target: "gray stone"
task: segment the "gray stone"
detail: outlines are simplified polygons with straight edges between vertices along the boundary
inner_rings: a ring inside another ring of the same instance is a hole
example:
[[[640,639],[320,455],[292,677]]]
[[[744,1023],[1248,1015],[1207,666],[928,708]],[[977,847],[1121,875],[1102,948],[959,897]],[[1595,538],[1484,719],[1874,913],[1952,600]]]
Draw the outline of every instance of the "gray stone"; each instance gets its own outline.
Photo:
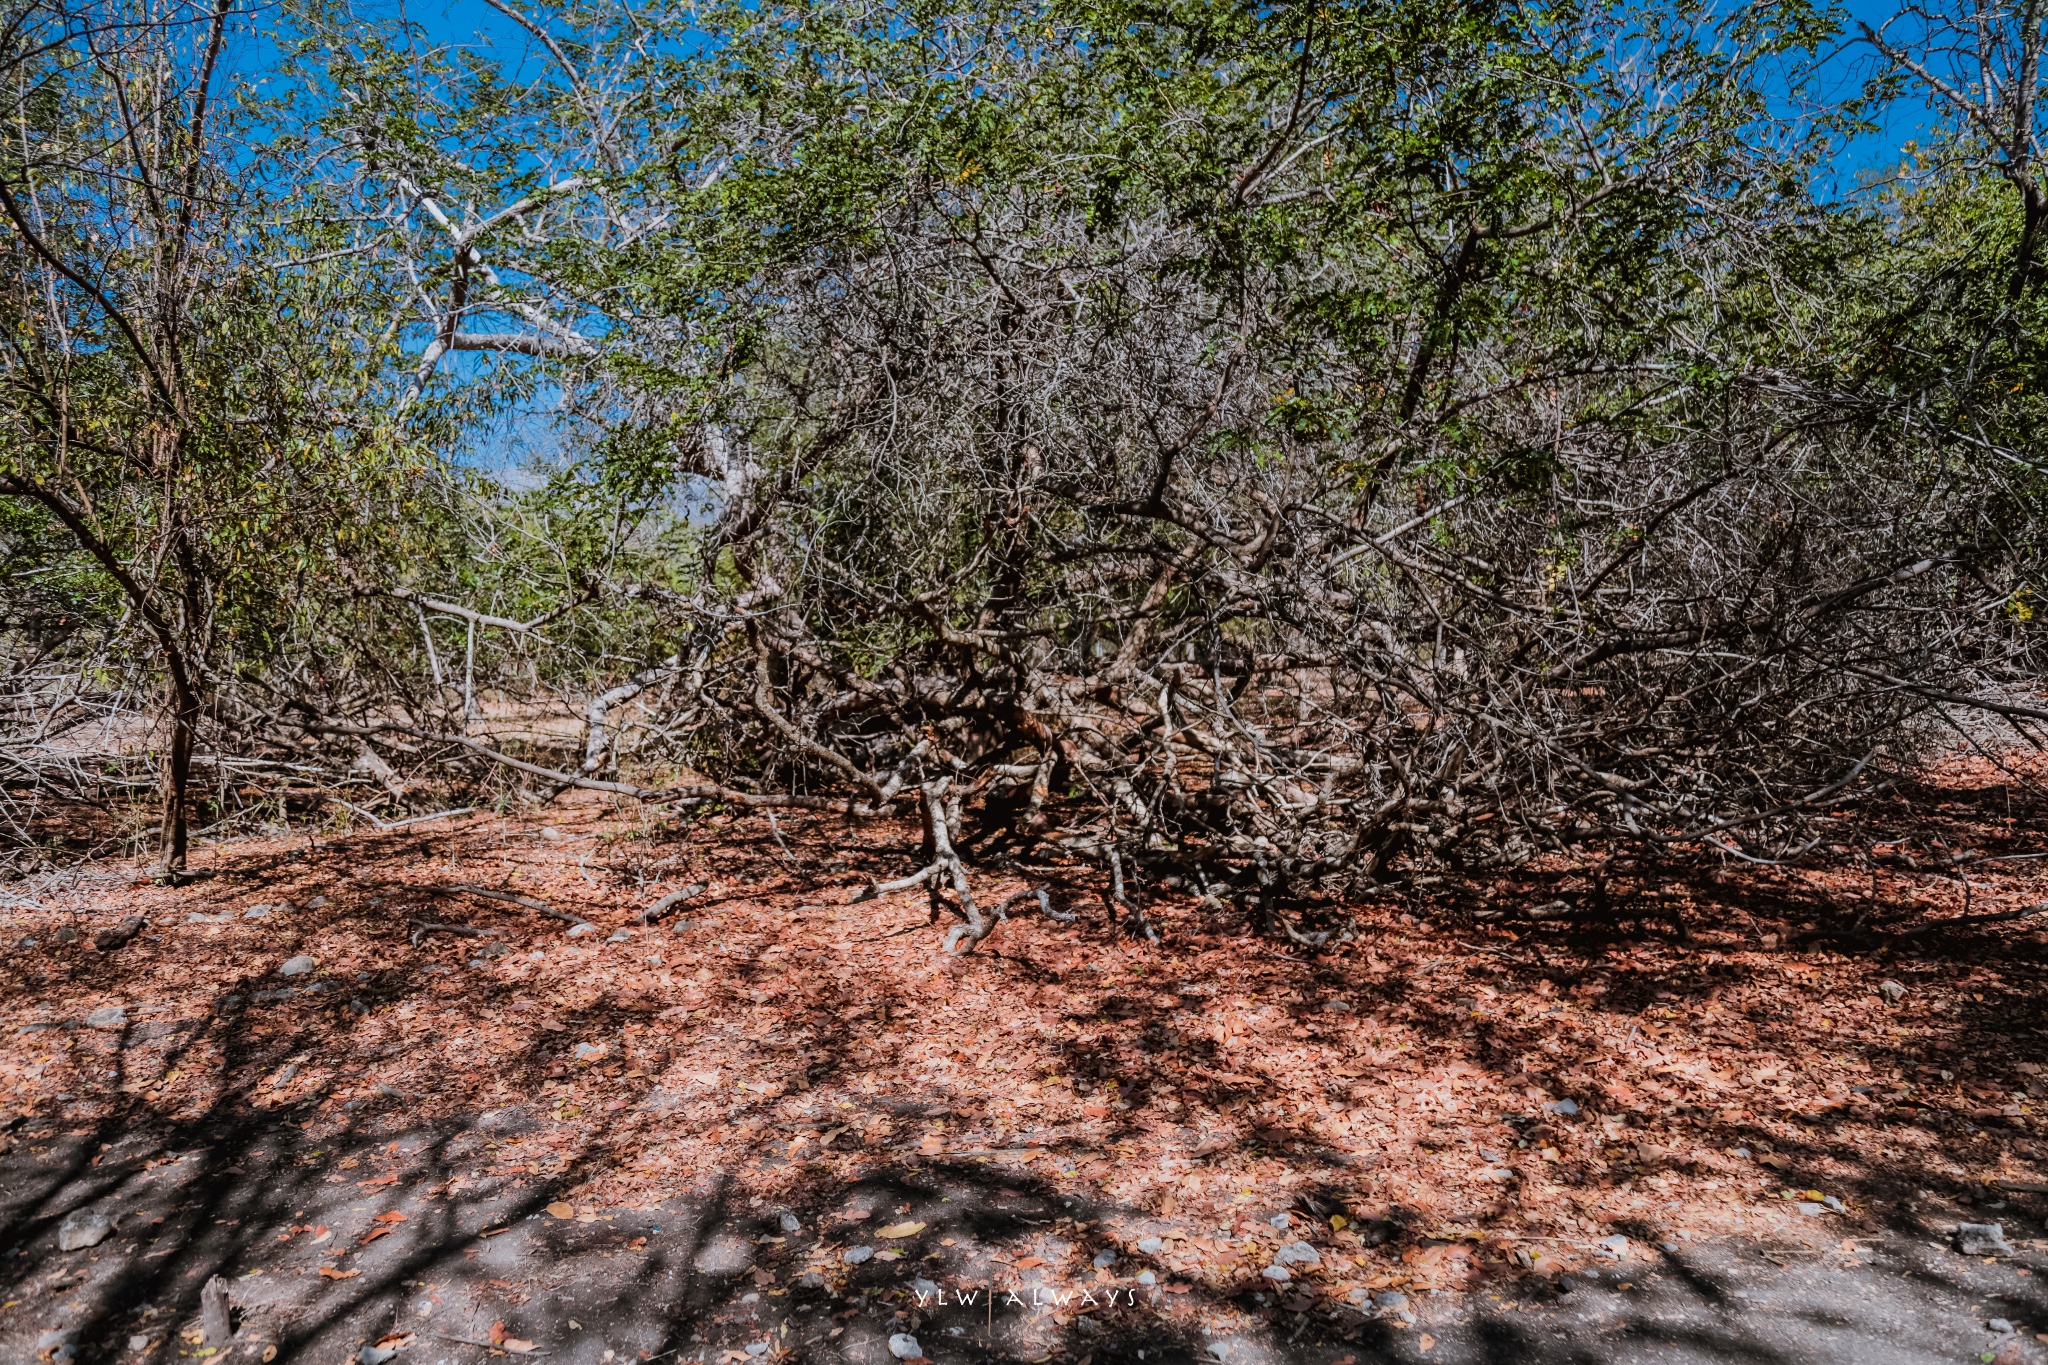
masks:
[[[2010,1256],[2014,1250],[2007,1241],[2001,1223],[1976,1224],[1965,1223],[1958,1226],[1955,1236],[1955,1248],[1960,1254],[1972,1256]]]
[[[587,922],[581,922],[571,927],[567,932],[566,937],[582,937],[595,934],[599,931],[597,925]]]
[[[764,1356],[771,1350],[771,1344],[765,1340],[748,1343],[745,1349],[749,1357],[758,1358]]]
[[[1801,1200],[1796,1203],[1797,1211],[1806,1216],[1815,1217],[1827,1212],[1826,1204],[1818,1202]]]
[[[243,913],[243,920],[260,920],[268,917],[275,912],[276,907],[266,904],[259,904],[248,907]]]
[[[631,940],[633,936],[630,931],[621,928],[616,930],[607,938],[606,942],[626,942]]]
[[[58,1242],[60,1251],[69,1252],[91,1248],[106,1240],[114,1230],[113,1222],[104,1214],[94,1210],[76,1210],[64,1219],[58,1228]]]
[[[60,1347],[68,1346],[74,1343],[80,1334],[78,1328],[65,1328],[45,1331],[36,1338],[35,1345],[36,1352],[52,1351]]]
[[[1907,992],[1907,987],[1895,980],[1886,980],[1879,985],[1878,989],[1891,1003],[1896,1004],[1901,1000]]]
[[[580,1061],[590,1061],[601,1058],[605,1055],[606,1050],[604,1046],[587,1043],[577,1043],[574,1048],[574,1055]]]
[[[1141,1254],[1150,1255],[1157,1255],[1165,1248],[1163,1239],[1155,1236],[1143,1238],[1137,1242],[1136,1247]]]
[[[1376,1307],[1387,1310],[1397,1310],[1407,1307],[1408,1299],[1405,1294],[1399,1291],[1389,1291],[1380,1293],[1374,1296],[1373,1301]]]
[[[814,1271],[802,1273],[797,1282],[801,1287],[815,1289],[825,1287],[826,1281],[822,1274]]]
[[[1847,1210],[1845,1205],[1836,1195],[1826,1195],[1821,1202],[1829,1210],[1838,1214],[1845,1214]]]
[[[362,1365],[383,1365],[396,1357],[399,1351],[395,1347],[387,1348],[374,1345],[365,1345],[358,1351],[356,1359]]]
[[[1275,1258],[1278,1263],[1284,1265],[1320,1265],[1320,1256],[1314,1247],[1304,1241],[1297,1240],[1281,1247]]]
[[[1147,1270],[1140,1273],[1136,1278],[1137,1283],[1148,1286],[1157,1285],[1157,1277],[1154,1272]]]
[[[278,970],[279,975],[288,977],[307,974],[313,972],[317,965],[316,959],[306,955],[297,955],[285,961]]]
[[[133,1334],[127,1340],[127,1348],[132,1352],[141,1352],[147,1349],[150,1339],[147,1335]]]
[[[90,1012],[85,1021],[88,1027],[96,1029],[118,1030],[126,1027],[127,1019],[124,1006],[112,1005]]]
[[[2010,1334],[2015,1330],[2010,1320],[1999,1318],[1994,1318],[1987,1321],[1987,1329],[1995,1333]]]
[[[922,1300],[932,1298],[938,1295],[940,1288],[935,1282],[923,1277],[914,1277],[910,1286],[914,1294]]]
[[[1546,1103],[1543,1107],[1546,1112],[1567,1116],[1575,1116],[1579,1111],[1579,1107],[1574,1100],[1567,1098],[1560,1100]]]
[[[1227,1359],[1229,1352],[1229,1344],[1222,1342],[1210,1342],[1207,1348],[1209,1354],[1215,1359],[1219,1361]]]
[[[1092,1259],[1091,1265],[1097,1269],[1105,1269],[1115,1264],[1117,1259],[1115,1251],[1105,1248],[1097,1253]]]
[[[801,1222],[793,1213],[784,1211],[780,1216],[779,1225],[785,1234],[798,1232],[801,1228]]]
[[[1282,1212],[1271,1217],[1269,1221],[1271,1226],[1284,1231],[1288,1229],[1290,1225],[1288,1213]]]
[[[1291,1273],[1284,1265],[1274,1264],[1266,1267],[1261,1273],[1264,1278],[1277,1282],[1286,1282],[1292,1279]]]
[[[314,897],[305,904],[308,909],[317,909],[324,908],[330,904],[329,898],[323,894]]]
[[[844,1253],[842,1258],[845,1263],[855,1265],[865,1263],[874,1256],[874,1249],[870,1246],[863,1245],[850,1248]]]
[[[916,1337],[907,1333],[896,1333],[889,1338],[888,1345],[891,1355],[900,1360],[920,1359],[923,1355],[923,1351]]]
[[[1627,1258],[1630,1252],[1629,1238],[1621,1234],[1615,1234],[1598,1241],[1597,1246],[1601,1252],[1618,1260]]]

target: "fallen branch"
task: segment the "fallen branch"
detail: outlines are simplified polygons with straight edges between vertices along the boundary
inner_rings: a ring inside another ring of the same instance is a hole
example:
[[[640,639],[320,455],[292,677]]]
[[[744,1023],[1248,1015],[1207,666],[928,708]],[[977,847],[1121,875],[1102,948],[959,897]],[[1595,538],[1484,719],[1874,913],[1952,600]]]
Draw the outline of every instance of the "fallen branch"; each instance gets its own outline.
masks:
[[[587,919],[552,907],[540,901],[514,893],[496,890],[471,884],[425,887],[432,894],[447,896],[462,894],[513,904],[574,925],[592,923]]]
[[[416,927],[409,940],[416,946],[424,936],[439,933],[471,938],[500,938],[505,936],[504,931],[496,929],[485,929],[464,925],[450,924],[409,919],[408,923]]]
[[[671,910],[705,892],[709,884],[694,883],[677,891],[672,892],[660,898],[640,914],[639,921],[643,926],[655,921]]]

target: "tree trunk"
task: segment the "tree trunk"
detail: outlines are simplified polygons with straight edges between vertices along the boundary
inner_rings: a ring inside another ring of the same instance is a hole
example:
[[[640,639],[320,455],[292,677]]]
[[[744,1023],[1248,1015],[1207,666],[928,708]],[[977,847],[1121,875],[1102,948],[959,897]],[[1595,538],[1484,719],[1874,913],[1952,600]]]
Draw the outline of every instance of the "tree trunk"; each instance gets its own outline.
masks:
[[[196,709],[173,688],[170,742],[164,774],[159,873],[169,875],[180,874],[186,870],[188,843],[187,794],[189,783],[196,716]]]

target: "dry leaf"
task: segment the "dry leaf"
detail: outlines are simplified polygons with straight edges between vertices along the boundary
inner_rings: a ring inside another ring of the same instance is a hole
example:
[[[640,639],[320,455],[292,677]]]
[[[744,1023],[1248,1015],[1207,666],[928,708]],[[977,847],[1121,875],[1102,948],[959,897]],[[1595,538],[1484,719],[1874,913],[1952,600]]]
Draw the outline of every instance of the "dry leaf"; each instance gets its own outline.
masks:
[[[358,1276],[361,1272],[357,1270],[342,1271],[332,1266],[320,1266],[318,1272],[319,1276],[330,1280],[343,1280]]]
[[[1436,1343],[1435,1337],[1425,1332],[1418,1338],[1418,1346],[1421,1352],[1429,1352]]]
[[[926,1228],[925,1222],[905,1222],[885,1226],[877,1230],[876,1236],[898,1239],[912,1237]]]
[[[529,1353],[536,1349],[535,1343],[521,1339],[506,1337],[501,1344],[506,1351],[516,1353]]]
[[[558,1219],[572,1219],[575,1215],[575,1209],[573,1205],[565,1202],[556,1201],[547,1205],[546,1210],[550,1215]]]
[[[380,1223],[397,1223],[407,1221],[407,1215],[399,1211],[393,1210],[376,1215],[373,1221]]]

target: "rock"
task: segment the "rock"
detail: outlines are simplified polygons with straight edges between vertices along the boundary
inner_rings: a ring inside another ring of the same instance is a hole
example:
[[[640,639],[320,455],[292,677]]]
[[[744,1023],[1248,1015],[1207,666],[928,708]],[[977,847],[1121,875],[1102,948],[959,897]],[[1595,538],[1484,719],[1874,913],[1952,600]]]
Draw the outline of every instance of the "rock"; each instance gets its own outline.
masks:
[[[800,1287],[815,1289],[824,1287],[826,1282],[822,1274],[811,1270],[799,1276],[797,1282]]]
[[[147,1349],[150,1339],[147,1335],[133,1334],[127,1340],[127,1348],[132,1352],[141,1352]]]
[[[771,1349],[770,1343],[765,1340],[747,1343],[745,1350],[748,1356],[754,1358],[765,1356]]]
[[[1907,992],[1907,987],[1895,980],[1886,980],[1879,985],[1878,989],[1891,1003],[1896,1004],[1901,1000]]]
[[[58,1243],[60,1251],[69,1252],[91,1248],[106,1240],[114,1230],[113,1222],[104,1214],[94,1210],[75,1210],[63,1220],[58,1229]]]
[[[362,1365],[383,1365],[396,1357],[399,1351],[394,1347],[389,1348],[372,1345],[365,1345],[358,1351],[356,1359]]]
[[[1164,1239],[1155,1236],[1140,1239],[1136,1244],[1136,1248],[1141,1254],[1150,1255],[1156,1255],[1164,1250]]]
[[[940,1288],[934,1281],[921,1277],[914,1277],[911,1282],[911,1289],[921,1300],[935,1297],[940,1292]]]
[[[1140,1273],[1136,1278],[1137,1283],[1148,1286],[1157,1285],[1157,1277],[1154,1272],[1147,1270]]]
[[[512,951],[509,945],[502,942],[494,942],[486,944],[477,951],[480,959],[490,960],[505,956]]]
[[[36,1338],[35,1349],[38,1353],[54,1350],[74,1344],[80,1334],[78,1328],[66,1328],[45,1331]]]
[[[330,904],[329,898],[323,894],[314,897],[305,904],[307,909],[319,909],[324,908]]]
[[[1847,1210],[1845,1204],[1835,1195],[1825,1195],[1822,1201],[1823,1205],[1830,1211],[1839,1214],[1845,1214]]]
[[[312,956],[299,955],[286,960],[278,969],[278,974],[286,977],[308,974],[315,970],[317,962]]]
[[[103,952],[115,951],[126,945],[139,935],[147,922],[143,916],[137,915],[125,918],[119,925],[97,931],[93,936],[92,941],[95,948]]]
[[[1276,1255],[1276,1262],[1283,1265],[1320,1265],[1320,1256],[1314,1247],[1304,1241],[1297,1240],[1282,1247]]]
[[[850,1248],[842,1256],[844,1263],[858,1265],[866,1262],[874,1257],[874,1249],[870,1246],[861,1245]]]
[[[1375,1307],[1385,1310],[1398,1310],[1406,1307],[1408,1303],[1407,1295],[1398,1291],[1389,1291],[1374,1295],[1373,1302]]]
[[[891,1355],[900,1360],[912,1360],[922,1358],[923,1351],[916,1337],[907,1333],[896,1333],[889,1338],[888,1345]]]
[[[1271,1226],[1283,1231],[1287,1230],[1291,1224],[1287,1213],[1283,1212],[1271,1217],[1269,1221]]]
[[[1796,1203],[1797,1210],[1805,1216],[1816,1217],[1827,1211],[1826,1206],[1818,1202],[1801,1200]]]
[[[1629,1238],[1621,1234],[1614,1234],[1600,1240],[1597,1245],[1601,1253],[1618,1260],[1627,1258],[1630,1252]]]
[[[1215,1360],[1222,1361],[1228,1358],[1229,1352],[1229,1344],[1222,1342],[1210,1342],[1207,1348],[1208,1352]]]
[[[275,907],[268,904],[258,904],[248,907],[243,913],[242,918],[246,920],[260,920],[268,917],[274,913]]]
[[[1542,1106],[1545,1112],[1567,1116],[1575,1116],[1579,1111],[1579,1107],[1574,1100],[1567,1098],[1557,1101],[1547,1102]]]
[[[1272,1281],[1284,1283],[1292,1279],[1291,1273],[1285,1266],[1274,1264],[1262,1269],[1261,1276]]]
[[[86,1018],[86,1026],[96,1029],[117,1030],[124,1028],[128,1024],[124,1006],[113,1005],[101,1008],[90,1013]]]
[[[598,926],[587,921],[575,924],[566,931],[566,937],[582,937],[595,934],[599,932]]]
[[[792,1212],[783,1212],[780,1216],[779,1223],[781,1230],[785,1233],[795,1233],[801,1229],[801,1222]]]
[[[613,943],[630,941],[633,936],[630,931],[622,928],[615,930],[605,941]]]
[[[588,1062],[602,1058],[607,1050],[601,1045],[595,1045],[587,1043],[577,1043],[573,1051],[578,1061]]]
[[[1095,1269],[1105,1269],[1115,1264],[1118,1259],[1115,1251],[1105,1248],[1097,1253],[1092,1259],[1091,1264]]]
[[[1991,1332],[2002,1334],[2008,1334],[2014,1331],[2013,1325],[2009,1320],[2001,1318],[1989,1319],[1986,1325]]]
[[[49,935],[50,941],[54,944],[66,945],[76,943],[80,937],[78,930],[74,927],[67,925],[56,928]]]
[[[2010,1256],[2014,1250],[2007,1241],[2001,1223],[1978,1224],[1964,1223],[1957,1228],[1955,1236],[1955,1248],[1959,1254],[1974,1256]]]

